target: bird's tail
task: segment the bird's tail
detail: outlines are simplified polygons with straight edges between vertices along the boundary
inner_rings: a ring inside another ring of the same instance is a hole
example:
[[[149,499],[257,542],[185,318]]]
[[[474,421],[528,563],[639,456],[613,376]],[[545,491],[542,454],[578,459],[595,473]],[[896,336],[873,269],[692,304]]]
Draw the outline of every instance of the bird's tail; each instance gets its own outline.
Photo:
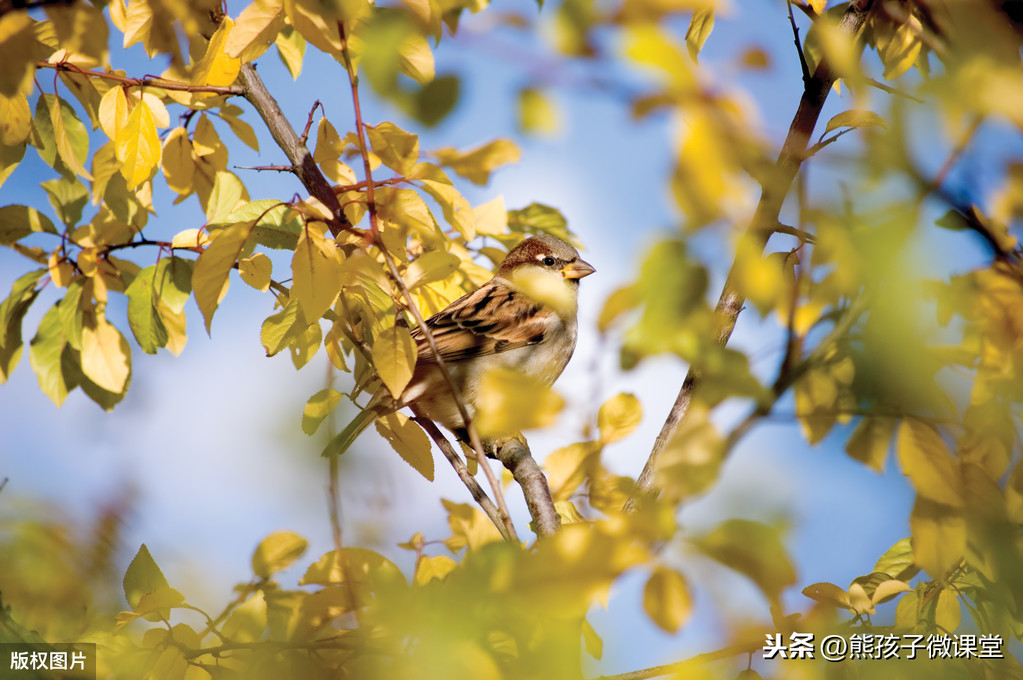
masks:
[[[380,409],[371,403],[367,408],[361,411],[342,431],[333,437],[322,452],[322,456],[327,457],[340,455],[347,451],[362,432],[382,414]]]

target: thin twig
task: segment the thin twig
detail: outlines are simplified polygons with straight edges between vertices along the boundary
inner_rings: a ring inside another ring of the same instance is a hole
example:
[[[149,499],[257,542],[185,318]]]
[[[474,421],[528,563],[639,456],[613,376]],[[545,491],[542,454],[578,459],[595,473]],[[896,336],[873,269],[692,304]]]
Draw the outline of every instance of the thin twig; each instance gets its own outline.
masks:
[[[799,36],[799,30],[795,22],[792,7],[792,0],[787,3],[788,9],[788,15],[800,63],[804,87],[808,86],[811,76]]]
[[[295,167],[291,165],[265,165],[263,166],[233,166],[237,169],[242,169],[260,171],[291,172],[295,172]]]
[[[470,472],[461,458],[454,450],[451,444],[444,436],[434,422],[427,418],[417,415],[413,420],[421,426],[434,441],[452,466],[460,479],[467,488],[475,501],[487,515],[500,532],[505,540],[511,540],[510,536],[506,535],[506,531],[497,508]]]
[[[762,252],[766,246],[771,227],[778,223],[781,207],[804,158],[804,154],[827,97],[837,76],[831,69],[827,59],[821,59],[812,77],[804,90],[770,180],[763,184],[763,191],[750,225],[737,249],[740,253],[747,249]],[[638,479],[636,489],[625,505],[627,511],[636,510],[644,499],[656,498],[659,494],[656,476],[657,463],[661,454],[687,414],[700,378],[699,367],[690,366],[677,397]],[[745,303],[745,298],[734,285],[738,271],[733,264],[715,309],[721,322],[715,339],[720,346],[728,342],[738,317]],[[853,0],[845,11],[838,30],[852,36],[858,36],[874,0]]]
[[[308,118],[304,129],[300,139],[301,142],[304,146],[308,140],[316,109],[319,108],[325,117],[325,110],[320,100],[316,100],[308,115]]]
[[[59,62],[39,61],[35,65],[40,68],[50,68],[60,71],[69,71],[87,77],[109,80],[128,87],[150,87],[168,90],[227,95],[243,95],[245,91],[243,87],[229,86],[194,85],[194,84],[154,77],[133,78],[103,71],[87,70],[69,62],[63,61]]]

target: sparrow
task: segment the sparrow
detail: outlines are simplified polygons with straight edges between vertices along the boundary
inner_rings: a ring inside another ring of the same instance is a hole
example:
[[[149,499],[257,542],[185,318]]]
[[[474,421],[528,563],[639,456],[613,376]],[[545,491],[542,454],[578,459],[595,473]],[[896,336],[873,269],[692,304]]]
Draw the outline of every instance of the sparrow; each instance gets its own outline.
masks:
[[[579,280],[595,272],[595,268],[580,258],[578,251],[571,244],[548,234],[525,238],[508,253],[493,278],[473,292],[464,295],[425,321],[434,339],[438,351],[462,397],[470,420],[476,413],[481,379],[491,369],[510,369],[520,371],[549,386],[558,378],[571,358],[576,340]],[[466,425],[434,353],[421,328],[410,331],[419,351],[411,380],[397,400],[383,385],[371,398],[364,410],[329,443],[324,455],[342,454],[374,420],[408,405],[418,415],[442,424],[464,442],[468,442]]]

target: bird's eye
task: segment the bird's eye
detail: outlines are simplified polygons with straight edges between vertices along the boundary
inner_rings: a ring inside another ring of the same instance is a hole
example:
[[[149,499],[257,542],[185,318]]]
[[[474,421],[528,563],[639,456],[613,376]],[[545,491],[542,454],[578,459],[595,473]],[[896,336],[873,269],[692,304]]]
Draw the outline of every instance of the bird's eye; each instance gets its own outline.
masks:
[[[556,262],[555,258],[551,256],[548,256],[544,258],[543,263],[544,265],[549,267],[553,266],[557,263]]]

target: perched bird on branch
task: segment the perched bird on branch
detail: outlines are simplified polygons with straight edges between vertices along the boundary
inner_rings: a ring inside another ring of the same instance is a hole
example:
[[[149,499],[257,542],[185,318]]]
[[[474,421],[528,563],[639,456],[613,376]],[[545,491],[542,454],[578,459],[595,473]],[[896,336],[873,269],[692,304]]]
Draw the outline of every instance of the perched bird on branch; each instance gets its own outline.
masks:
[[[525,239],[509,252],[494,277],[475,291],[456,300],[426,321],[440,356],[459,391],[470,420],[477,409],[480,384],[485,374],[494,369],[517,370],[549,386],[561,375],[573,353],[576,342],[579,280],[595,272],[570,243],[546,234]],[[409,405],[416,414],[438,422],[468,443],[466,426],[456,401],[421,327],[411,330],[419,353],[412,377],[398,400],[382,385],[363,410],[327,447],[331,454],[344,452],[375,419]]]

